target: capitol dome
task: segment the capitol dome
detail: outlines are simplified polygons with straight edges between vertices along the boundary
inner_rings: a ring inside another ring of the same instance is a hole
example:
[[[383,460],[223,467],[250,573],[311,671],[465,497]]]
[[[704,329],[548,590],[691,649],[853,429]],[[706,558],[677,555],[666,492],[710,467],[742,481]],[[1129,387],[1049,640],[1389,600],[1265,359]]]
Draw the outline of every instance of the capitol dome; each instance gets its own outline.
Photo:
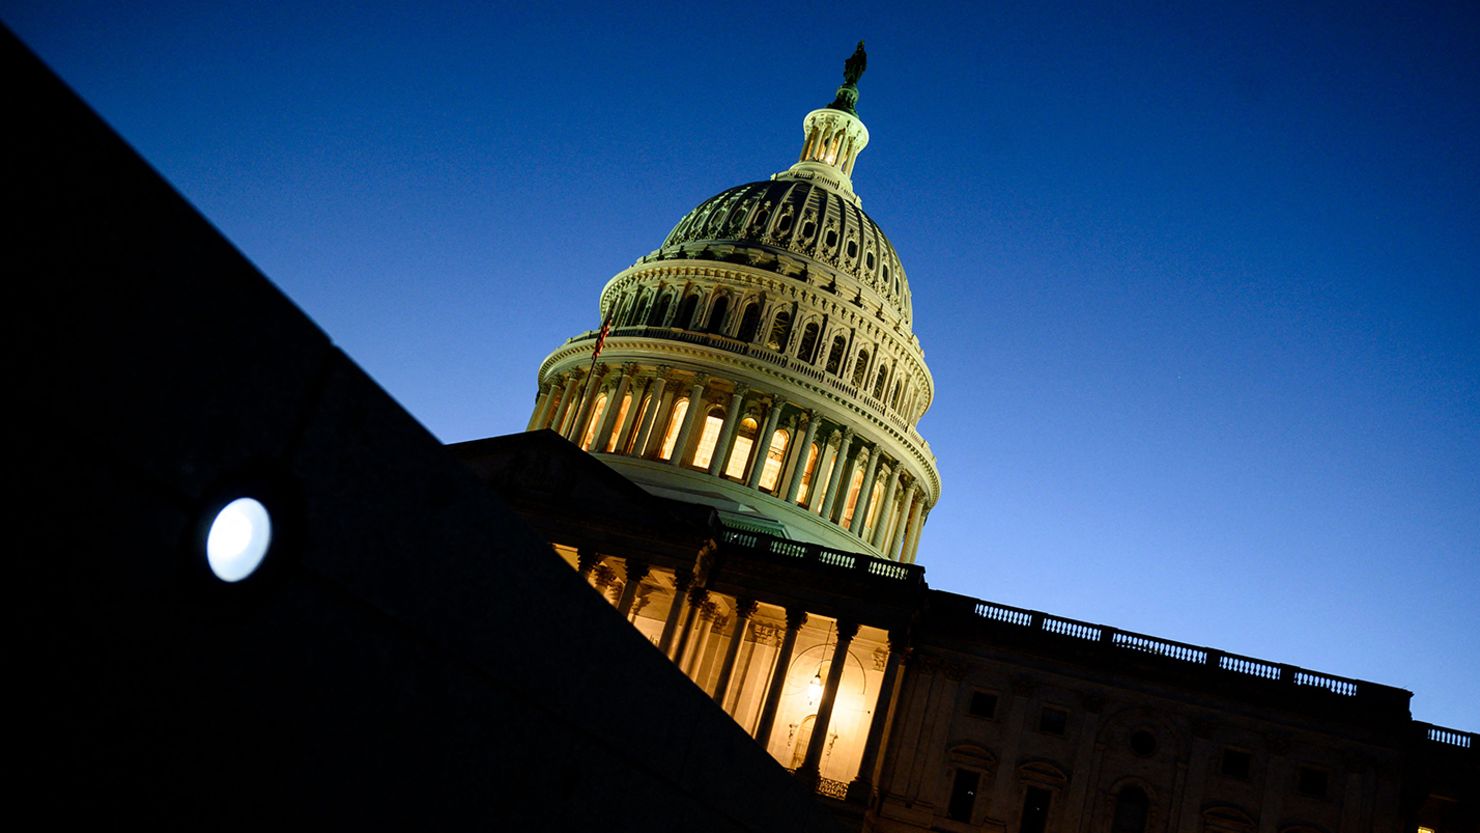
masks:
[[[601,328],[574,336],[549,355],[539,369],[539,392],[529,429],[554,429],[653,494],[711,506],[730,529],[912,564],[926,516],[941,494],[936,460],[915,427],[933,398],[933,381],[912,328],[911,294],[898,254],[853,191],[852,172],[869,134],[854,108],[860,71],[846,78],[833,103],[806,114],[798,162],[765,180],[732,187],[705,201],[684,216],[657,248],[609,280],[600,294]]]

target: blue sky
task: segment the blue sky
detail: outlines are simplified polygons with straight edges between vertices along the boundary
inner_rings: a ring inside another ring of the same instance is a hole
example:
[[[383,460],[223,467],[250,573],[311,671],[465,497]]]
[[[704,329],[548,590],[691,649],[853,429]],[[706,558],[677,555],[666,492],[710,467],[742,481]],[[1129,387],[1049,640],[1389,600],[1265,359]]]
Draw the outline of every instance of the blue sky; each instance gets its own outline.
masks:
[[[920,426],[938,456],[945,488],[919,551],[933,587],[1414,690],[1416,718],[1477,731],[1480,724],[1480,232],[1480,14],[1472,4],[1108,4],[1087,10],[1074,4],[747,4],[718,11],[681,3],[620,10],[605,4],[143,4],[0,1],[0,16],[395,397],[446,442],[522,430],[533,402],[537,364],[566,337],[597,324],[597,292],[609,277],[655,247],[683,214],[713,193],[787,168],[800,148],[802,115],[831,100],[843,60],[862,36],[871,56],[858,107],[873,136],[853,175],[864,205],[898,248],[913,288],[917,331],[937,381],[937,399]]]

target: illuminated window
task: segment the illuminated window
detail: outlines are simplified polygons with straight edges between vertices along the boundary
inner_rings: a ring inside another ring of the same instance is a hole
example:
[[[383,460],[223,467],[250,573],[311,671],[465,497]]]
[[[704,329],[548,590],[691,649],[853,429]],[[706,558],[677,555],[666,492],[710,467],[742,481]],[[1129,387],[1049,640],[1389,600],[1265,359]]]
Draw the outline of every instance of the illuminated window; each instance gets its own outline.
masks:
[[[713,408],[706,416],[696,450],[691,465],[696,468],[703,469],[707,468],[713,457],[714,450],[724,423],[723,409]]]
[[[603,445],[606,452],[614,451],[629,411],[632,399],[631,394],[624,394],[615,419],[611,435]]]
[[[658,457],[662,460],[668,460],[672,458],[675,444],[685,418],[689,403],[688,397],[679,399],[674,405],[672,412],[667,424]]]
[[[207,563],[214,575],[222,581],[230,583],[241,581],[254,573],[264,559],[272,540],[272,526],[269,514],[262,503],[251,497],[242,497],[231,501],[219,510],[209,527],[205,545]]]
[[[757,422],[752,418],[747,417],[740,422],[732,448],[731,454],[724,472],[724,476],[737,480],[741,480],[745,477],[748,459],[754,444],[757,431]]]
[[[843,527],[851,526],[863,480],[864,472],[859,468],[855,468],[849,483],[845,507],[839,523]]]
[[[772,493],[776,491],[782,468],[784,458],[789,441],[789,432],[783,428],[774,432],[766,458],[761,478],[759,484],[762,489]]]
[[[599,426],[607,405],[608,400],[607,393],[603,392],[598,395],[583,433],[579,446],[584,450],[590,450],[594,436]]]
[[[820,456],[819,444],[813,443],[808,450],[803,476],[797,498],[799,504],[805,506],[808,502],[811,490],[816,474],[816,470]]]
[[[882,493],[884,486],[882,479],[876,479],[870,494],[870,503],[863,536],[868,539],[872,534],[880,513],[882,505]]]
[[[825,493],[829,485],[833,470],[839,465],[836,450],[831,454],[826,453],[828,448],[824,447],[821,468],[814,482],[820,487],[815,497],[816,503],[813,514],[820,515],[826,497]]]

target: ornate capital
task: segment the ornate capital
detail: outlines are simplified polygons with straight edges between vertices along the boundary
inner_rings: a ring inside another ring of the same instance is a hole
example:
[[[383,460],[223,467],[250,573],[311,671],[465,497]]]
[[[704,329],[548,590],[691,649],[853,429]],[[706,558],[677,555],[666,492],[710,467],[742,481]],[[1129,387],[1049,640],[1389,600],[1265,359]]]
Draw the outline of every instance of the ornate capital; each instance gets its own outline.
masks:
[[[639,581],[648,575],[650,567],[646,562],[634,559],[626,559],[624,566],[624,570],[627,581]]]
[[[846,620],[838,620],[836,627],[836,633],[839,640],[852,640],[857,634],[859,627],[858,623]]]
[[[741,620],[746,620],[753,616],[758,606],[756,600],[745,598],[741,598],[736,601],[735,609],[737,618]]]
[[[672,376],[672,367],[668,365],[658,365],[656,369],[656,378],[664,382],[670,381]]]
[[[798,608],[786,608],[786,625],[789,630],[794,630],[798,629],[804,625],[808,618],[806,611]]]

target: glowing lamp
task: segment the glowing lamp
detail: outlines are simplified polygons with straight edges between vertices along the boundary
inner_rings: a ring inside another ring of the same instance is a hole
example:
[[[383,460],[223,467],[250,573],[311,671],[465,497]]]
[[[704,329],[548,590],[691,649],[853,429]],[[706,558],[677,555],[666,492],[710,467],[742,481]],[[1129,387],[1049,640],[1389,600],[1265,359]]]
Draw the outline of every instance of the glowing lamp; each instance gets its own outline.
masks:
[[[224,582],[233,583],[247,578],[261,565],[271,542],[272,526],[270,517],[263,503],[249,497],[242,497],[225,504],[212,521],[206,538],[206,554],[208,565],[215,576]]]

